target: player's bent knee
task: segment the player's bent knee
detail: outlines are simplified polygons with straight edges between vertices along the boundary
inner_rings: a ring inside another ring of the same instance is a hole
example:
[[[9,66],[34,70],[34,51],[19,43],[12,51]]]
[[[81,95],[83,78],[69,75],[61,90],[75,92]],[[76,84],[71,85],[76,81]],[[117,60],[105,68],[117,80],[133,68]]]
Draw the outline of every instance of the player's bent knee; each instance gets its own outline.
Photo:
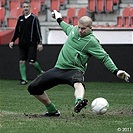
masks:
[[[32,83],[28,86],[28,91],[31,95],[35,95],[33,93],[34,87]]]
[[[85,89],[86,89],[85,86],[85,84],[84,83],[80,83],[76,82],[78,83],[74,83],[74,88],[81,88],[81,87]]]
[[[38,86],[33,83],[31,83],[28,87],[28,92],[32,95],[42,95],[44,92],[37,87]]]
[[[74,87],[77,87],[82,86],[82,83],[77,83],[79,82],[75,83],[74,82]]]

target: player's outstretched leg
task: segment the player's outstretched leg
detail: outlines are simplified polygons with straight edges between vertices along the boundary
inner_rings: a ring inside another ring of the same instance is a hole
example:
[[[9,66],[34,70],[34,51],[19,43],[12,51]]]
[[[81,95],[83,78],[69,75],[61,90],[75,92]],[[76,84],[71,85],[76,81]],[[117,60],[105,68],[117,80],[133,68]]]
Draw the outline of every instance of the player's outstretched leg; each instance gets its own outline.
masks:
[[[75,92],[74,94],[76,99],[75,98],[75,103],[74,112],[79,113],[82,109],[83,108],[87,105],[88,100],[86,99],[84,99],[84,95],[85,91],[84,86],[82,83],[76,83],[74,84]]]
[[[74,108],[74,112],[79,113],[87,104],[88,100],[86,99],[81,100],[77,101],[77,102]]]

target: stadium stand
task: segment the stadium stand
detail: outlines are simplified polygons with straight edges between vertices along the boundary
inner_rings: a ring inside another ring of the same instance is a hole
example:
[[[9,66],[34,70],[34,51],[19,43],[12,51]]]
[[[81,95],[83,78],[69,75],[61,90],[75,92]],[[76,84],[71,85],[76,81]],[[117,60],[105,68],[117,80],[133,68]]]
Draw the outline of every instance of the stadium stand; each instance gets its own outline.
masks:
[[[7,26],[10,27],[15,27],[17,23],[17,18],[7,18]]]
[[[24,3],[24,0],[19,0],[21,4],[23,1]]]
[[[16,7],[18,8],[15,8],[10,11],[10,15],[7,19],[7,26],[10,27],[15,27],[17,22],[18,17],[22,14],[22,10],[21,7]]]
[[[88,10],[91,12],[96,12],[96,0],[88,0]]]
[[[36,7],[36,11],[37,9],[39,13],[41,9],[41,4],[40,0],[31,0],[31,6],[33,11]]]
[[[131,20],[130,22],[131,18],[131,16],[132,12],[131,14],[133,7],[132,9],[129,5],[129,8],[128,6],[126,11],[128,12],[123,13],[123,19],[124,23],[123,21],[124,27],[130,27],[131,25]]]
[[[117,19],[117,27],[130,27],[131,24],[130,21],[131,23],[130,19],[131,21],[130,16],[130,12],[131,12],[133,8],[129,6],[128,6],[124,8],[122,12],[122,16],[118,16]]]
[[[113,0],[114,5],[115,4],[119,4],[120,2],[120,0]]]
[[[98,13],[101,12],[99,13],[103,12],[101,13],[105,12],[104,13],[108,12],[112,12],[117,9],[118,9],[118,6],[120,2],[119,0],[88,0],[88,10],[91,12],[95,12],[96,14],[96,12]]]
[[[10,11],[15,8],[20,7],[20,1],[16,0],[13,0],[9,1],[9,9]]]
[[[60,4],[65,4],[66,0],[60,0]]]
[[[96,9],[97,12],[101,12],[100,13],[105,11],[105,1],[103,0],[97,0],[97,4]]]
[[[113,0],[105,0],[105,11],[108,12],[113,12]]]
[[[133,8],[130,12],[130,26],[133,27]]]
[[[123,20],[121,16],[120,16],[118,17],[117,18],[117,27],[122,27],[123,25]]]
[[[0,3],[1,7],[2,6],[6,4],[6,0],[1,0]]]
[[[20,7],[15,7],[17,8],[12,8],[14,9],[10,10],[10,14],[9,17],[11,17],[18,18],[22,13],[22,8]]]
[[[44,2],[47,0],[41,0],[41,5],[46,3]]]
[[[0,20],[1,24],[0,25],[5,21],[5,15],[6,13],[5,8],[1,7],[0,8]]]
[[[77,25],[78,21],[79,18],[86,15],[87,11],[87,7],[83,7],[79,9],[77,15],[78,16],[74,16],[72,21],[73,23],[73,25]]]
[[[58,0],[51,0],[50,5],[50,9],[51,11],[55,10],[59,11],[60,7],[60,1]]]
[[[68,23],[72,23],[73,19],[73,17],[74,17],[76,12],[76,8],[74,7],[72,7],[67,10],[67,15],[65,16],[63,16],[63,20]]]
[[[97,27],[104,27],[104,26],[109,28],[109,26],[105,26],[108,22],[113,25],[114,23],[114,26],[117,25],[117,27],[130,27],[132,22],[132,17],[126,16],[123,17],[119,15],[121,15],[121,12],[122,8],[126,5],[119,6],[120,2],[120,0],[86,0],[88,4],[87,5],[83,4],[86,2],[82,2],[73,0],[70,1],[66,0],[31,0],[31,11],[40,18],[42,24],[42,22],[46,22],[47,24],[46,25],[52,24],[53,23],[49,23],[50,21],[52,22],[51,18],[47,19],[46,20],[47,16],[50,16],[50,12],[55,9],[55,10],[59,10],[62,14],[63,11],[63,18],[65,22],[72,23],[72,21],[74,25],[76,25],[79,17],[81,16],[77,14],[79,13],[80,8],[87,6],[85,13],[82,12],[81,14],[88,15],[90,14],[88,13],[92,13],[94,17],[94,23],[97,24]],[[0,2],[4,1],[4,5],[6,2],[5,10],[7,10],[5,21],[7,23],[7,27],[9,24],[11,27],[10,21],[11,17],[13,17],[12,20],[15,21],[15,16],[17,16],[12,13],[13,12],[12,9],[15,8],[20,7],[20,4],[25,1],[23,0],[9,0],[5,1],[6,0],[1,0]],[[42,6],[44,5],[47,4],[47,7],[46,7],[44,12],[41,12],[42,8],[43,10]],[[115,11],[114,13],[114,4],[116,7],[116,4],[119,8],[116,13]],[[73,8],[74,7],[76,8],[75,15],[74,17],[73,9],[69,11],[69,8]],[[62,3],[63,4],[65,4],[66,8],[61,8]],[[111,17],[109,18],[108,16],[112,16],[112,19]],[[130,1],[132,0],[128,0],[125,2]],[[106,15],[107,14],[107,17],[105,17]],[[111,23],[109,22],[114,21]],[[2,15],[0,16],[1,18],[2,16]],[[103,26],[101,25],[103,24]],[[14,15],[11,15],[12,14]],[[103,20],[103,23],[102,22]],[[48,23],[47,22],[48,21]]]
[[[31,12],[37,16],[39,15],[39,12],[37,8],[35,7],[31,7]]]
[[[60,0],[60,10],[62,6],[63,8],[61,9],[66,9],[66,0]]]

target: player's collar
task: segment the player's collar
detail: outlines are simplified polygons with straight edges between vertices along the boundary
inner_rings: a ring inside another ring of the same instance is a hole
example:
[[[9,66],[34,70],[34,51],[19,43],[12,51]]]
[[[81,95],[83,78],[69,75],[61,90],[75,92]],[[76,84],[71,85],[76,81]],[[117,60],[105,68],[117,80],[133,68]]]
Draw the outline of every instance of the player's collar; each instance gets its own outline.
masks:
[[[31,14],[32,13],[28,14],[30,15],[24,16],[26,20]]]

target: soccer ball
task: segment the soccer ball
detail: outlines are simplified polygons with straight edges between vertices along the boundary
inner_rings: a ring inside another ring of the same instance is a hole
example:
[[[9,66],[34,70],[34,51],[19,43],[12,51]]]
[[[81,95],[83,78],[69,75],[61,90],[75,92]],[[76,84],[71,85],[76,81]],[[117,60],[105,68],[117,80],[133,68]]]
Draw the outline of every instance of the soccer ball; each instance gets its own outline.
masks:
[[[91,104],[91,108],[93,113],[100,115],[105,114],[107,111],[109,107],[109,103],[108,102],[105,98],[100,97],[95,99],[94,99]]]

